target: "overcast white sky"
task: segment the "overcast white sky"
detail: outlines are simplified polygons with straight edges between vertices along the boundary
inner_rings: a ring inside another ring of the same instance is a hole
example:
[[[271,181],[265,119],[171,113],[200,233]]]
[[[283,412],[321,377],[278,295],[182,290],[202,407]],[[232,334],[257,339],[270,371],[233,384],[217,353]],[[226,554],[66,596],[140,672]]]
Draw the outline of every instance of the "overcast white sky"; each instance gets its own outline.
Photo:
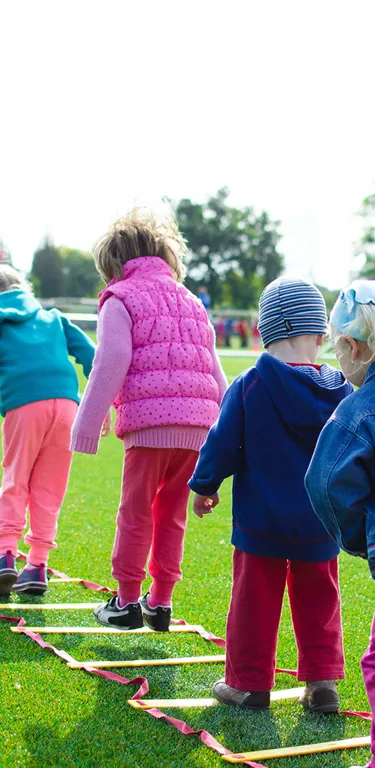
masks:
[[[29,268],[32,254],[47,230],[57,244],[88,249],[113,219],[134,203],[156,205],[162,196],[202,200],[225,184],[230,188],[232,204],[265,208],[271,216],[282,220],[282,247],[289,273],[305,276],[332,287],[341,287],[354,267],[352,243],[359,231],[355,215],[363,197],[375,191],[375,147],[374,47],[375,5],[374,0],[179,0],[0,0],[0,236],[10,248],[16,266]]]

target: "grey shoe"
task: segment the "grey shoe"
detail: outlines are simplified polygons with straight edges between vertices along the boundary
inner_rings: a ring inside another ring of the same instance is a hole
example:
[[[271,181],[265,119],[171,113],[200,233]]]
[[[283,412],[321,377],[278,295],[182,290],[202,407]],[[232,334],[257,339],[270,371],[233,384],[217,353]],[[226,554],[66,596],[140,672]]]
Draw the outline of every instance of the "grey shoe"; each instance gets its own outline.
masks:
[[[258,711],[269,709],[270,705],[270,691],[257,692],[241,691],[231,687],[225,683],[224,678],[214,683],[213,690],[214,697],[221,703],[243,707],[251,710]]]
[[[339,700],[336,682],[331,680],[323,680],[321,681],[308,682],[306,685],[305,691],[300,700],[303,705],[312,712],[317,713],[338,713],[339,709]]]
[[[129,604],[123,608],[118,607],[117,596],[112,596],[107,603],[100,604],[94,611],[95,617],[100,624],[111,627],[120,629],[124,631],[141,628],[143,625],[142,611],[139,602]]]
[[[18,574],[16,566],[15,558],[9,550],[7,553],[0,558],[0,596],[9,596],[12,588],[17,579]]]

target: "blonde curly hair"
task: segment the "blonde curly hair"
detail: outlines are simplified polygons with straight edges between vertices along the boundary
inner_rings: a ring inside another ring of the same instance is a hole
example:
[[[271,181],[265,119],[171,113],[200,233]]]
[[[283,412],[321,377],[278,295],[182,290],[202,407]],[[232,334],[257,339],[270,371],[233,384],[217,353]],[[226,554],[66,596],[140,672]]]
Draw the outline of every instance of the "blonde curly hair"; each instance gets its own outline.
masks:
[[[127,214],[116,221],[109,229],[106,235],[99,239],[93,248],[93,255],[98,272],[106,283],[110,282],[113,278],[120,281],[123,277],[123,267],[128,261],[141,257],[154,256],[159,257],[168,263],[176,281],[183,282],[187,269],[182,261],[187,251],[186,242],[179,230],[176,220],[172,214],[158,218],[151,210],[143,208],[134,208]]]
[[[12,290],[19,289],[29,290],[28,285],[21,274],[16,270],[12,267],[7,265],[0,265],[0,293]]]

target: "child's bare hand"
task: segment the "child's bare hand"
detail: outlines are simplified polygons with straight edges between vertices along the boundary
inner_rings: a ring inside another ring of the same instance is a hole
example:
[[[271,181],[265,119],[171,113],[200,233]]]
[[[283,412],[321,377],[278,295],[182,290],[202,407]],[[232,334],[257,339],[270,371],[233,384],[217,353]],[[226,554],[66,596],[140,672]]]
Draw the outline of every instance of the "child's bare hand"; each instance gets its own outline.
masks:
[[[200,518],[207,514],[211,513],[214,508],[218,505],[220,500],[218,492],[210,496],[202,496],[196,493],[194,494],[193,509],[194,513]]]
[[[111,431],[111,411],[108,411],[108,412],[103,423],[102,429],[101,432],[101,437],[105,437],[109,435]]]

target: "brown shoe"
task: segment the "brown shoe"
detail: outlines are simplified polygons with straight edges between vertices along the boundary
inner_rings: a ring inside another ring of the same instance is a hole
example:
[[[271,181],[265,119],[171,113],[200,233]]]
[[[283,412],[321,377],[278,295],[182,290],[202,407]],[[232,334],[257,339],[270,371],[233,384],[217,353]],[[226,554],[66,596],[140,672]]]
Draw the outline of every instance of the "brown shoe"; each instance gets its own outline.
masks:
[[[339,700],[336,682],[331,680],[308,682],[306,685],[305,691],[300,700],[303,705],[312,712],[317,713],[338,713],[339,709]]]
[[[241,691],[231,687],[225,683],[224,679],[223,679],[216,682],[213,687],[213,693],[215,698],[221,703],[243,707],[251,710],[258,711],[269,709],[270,705],[270,691],[256,692]]]

